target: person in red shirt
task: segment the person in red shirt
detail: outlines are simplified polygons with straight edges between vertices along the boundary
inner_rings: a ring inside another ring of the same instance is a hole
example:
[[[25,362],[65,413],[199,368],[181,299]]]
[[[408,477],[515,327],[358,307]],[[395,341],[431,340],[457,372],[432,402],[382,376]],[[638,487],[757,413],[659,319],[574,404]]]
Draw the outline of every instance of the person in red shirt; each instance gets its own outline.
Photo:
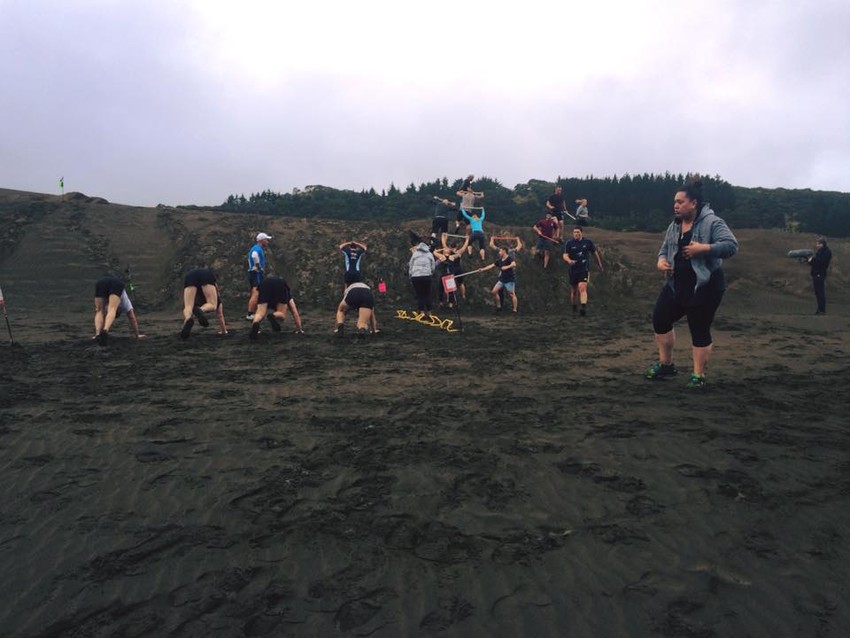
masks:
[[[550,258],[550,254],[556,245],[559,227],[557,219],[553,215],[551,211],[547,211],[545,218],[540,220],[533,225],[532,229],[538,236],[537,243],[535,247],[535,255],[542,255],[544,269],[548,269]]]

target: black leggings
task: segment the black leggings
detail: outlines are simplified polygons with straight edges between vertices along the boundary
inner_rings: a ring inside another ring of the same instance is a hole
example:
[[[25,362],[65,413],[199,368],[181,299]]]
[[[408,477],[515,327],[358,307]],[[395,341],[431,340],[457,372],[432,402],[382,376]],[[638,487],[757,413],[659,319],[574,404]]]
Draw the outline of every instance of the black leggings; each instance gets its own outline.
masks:
[[[684,316],[687,317],[693,347],[706,347],[712,344],[710,328],[724,293],[723,289],[712,291],[700,291],[706,293],[702,303],[691,305],[683,305],[678,302],[675,292],[668,286],[664,286],[657,300],[652,315],[653,327],[655,334],[665,334],[673,330],[673,324]]]
[[[411,280],[417,300],[417,304],[418,310],[431,310],[431,275],[425,276],[412,277]]]

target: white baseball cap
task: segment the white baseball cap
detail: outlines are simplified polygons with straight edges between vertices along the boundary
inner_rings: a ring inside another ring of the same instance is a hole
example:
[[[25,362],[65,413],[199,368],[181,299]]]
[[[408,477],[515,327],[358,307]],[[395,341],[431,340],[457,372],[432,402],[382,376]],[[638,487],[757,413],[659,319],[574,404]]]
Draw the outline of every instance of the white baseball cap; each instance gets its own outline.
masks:
[[[273,237],[263,232],[259,232],[256,237],[256,241],[269,240]]]

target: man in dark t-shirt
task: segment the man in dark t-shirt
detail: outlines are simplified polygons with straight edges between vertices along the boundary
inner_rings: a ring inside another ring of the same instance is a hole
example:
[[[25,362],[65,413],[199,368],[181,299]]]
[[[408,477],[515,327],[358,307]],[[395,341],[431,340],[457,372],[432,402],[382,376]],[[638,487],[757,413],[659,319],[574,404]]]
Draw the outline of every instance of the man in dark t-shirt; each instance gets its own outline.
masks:
[[[588,298],[587,287],[589,281],[590,255],[594,256],[598,265],[600,272],[604,272],[604,268],[599,254],[593,242],[588,238],[583,237],[582,229],[577,226],[573,229],[573,238],[565,243],[563,259],[570,267],[569,273],[570,281],[570,300],[574,314],[579,310],[578,303],[580,303],[580,315],[585,317]]]
[[[559,185],[555,187],[554,191],[549,197],[546,202],[546,207],[547,211],[551,212],[553,216],[558,222],[558,237],[563,237],[563,230],[564,218],[567,210],[562,191],[562,187]]]

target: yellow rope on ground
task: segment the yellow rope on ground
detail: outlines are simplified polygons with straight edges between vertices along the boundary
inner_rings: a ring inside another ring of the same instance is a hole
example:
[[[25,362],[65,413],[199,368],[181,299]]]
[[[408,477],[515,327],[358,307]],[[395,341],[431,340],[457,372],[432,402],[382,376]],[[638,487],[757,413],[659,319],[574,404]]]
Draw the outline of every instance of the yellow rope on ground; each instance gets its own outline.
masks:
[[[448,332],[459,332],[460,330],[454,327],[452,319],[441,319],[437,316],[432,314],[430,315],[423,311],[417,311],[410,313],[406,310],[396,310],[396,318],[406,320],[415,321],[424,325],[444,330]]]

